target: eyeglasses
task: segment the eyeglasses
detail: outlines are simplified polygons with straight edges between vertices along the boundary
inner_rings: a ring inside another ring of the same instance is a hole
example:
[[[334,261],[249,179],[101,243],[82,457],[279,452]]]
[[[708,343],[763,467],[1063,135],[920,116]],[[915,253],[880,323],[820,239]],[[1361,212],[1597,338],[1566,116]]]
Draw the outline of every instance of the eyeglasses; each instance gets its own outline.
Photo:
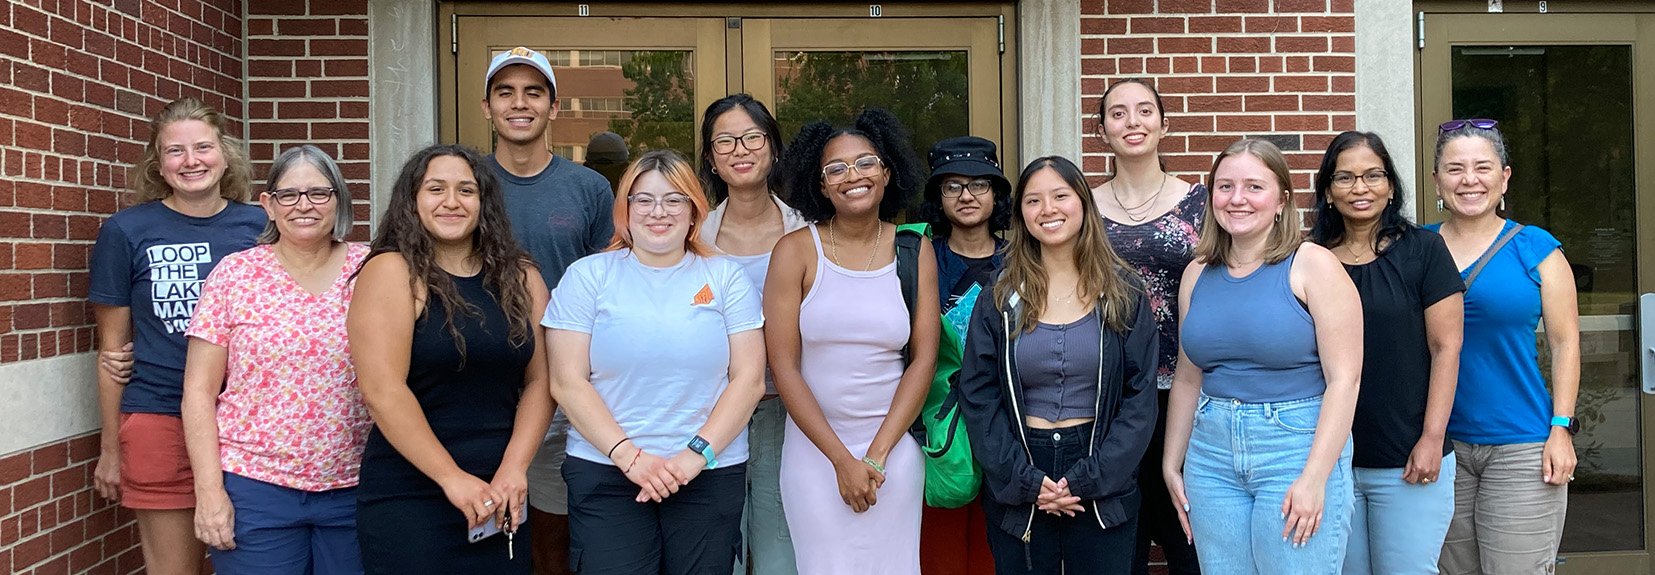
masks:
[[[734,151],[738,142],[744,149],[755,152],[764,149],[767,144],[767,137],[765,133],[759,132],[745,133],[739,137],[729,136],[721,136],[712,140],[713,152],[720,154],[728,154]]]
[[[312,205],[322,205],[331,201],[335,193],[335,189],[331,187],[314,187],[306,189],[286,188],[278,189],[267,193],[271,195],[277,204],[290,207],[298,204],[301,197],[307,198]]]
[[[639,215],[647,215],[652,214],[657,206],[662,206],[666,214],[670,216],[681,215],[691,202],[688,196],[676,193],[667,195],[661,198],[645,194],[634,194],[628,196],[628,202],[633,213]]]
[[[1439,132],[1450,132],[1461,129],[1468,125],[1479,129],[1490,130],[1495,129],[1498,125],[1497,120],[1487,119],[1459,119],[1446,122],[1439,125]]]
[[[991,181],[984,179],[978,179],[962,184],[956,181],[952,182],[945,182],[941,187],[941,196],[951,198],[960,197],[964,191],[969,191],[972,196],[980,196],[990,192],[992,189],[992,185]]]
[[[1353,174],[1343,172],[1335,173],[1332,178],[1332,186],[1344,190],[1353,189],[1358,179],[1370,189],[1374,189],[1388,182],[1387,173],[1382,170],[1374,170],[1358,176]]]
[[[831,163],[824,166],[821,171],[825,184],[835,184],[845,181],[853,170],[859,175],[865,177],[872,177],[881,174],[883,170],[883,162],[879,157],[870,155],[857,158],[851,165],[841,161]]]

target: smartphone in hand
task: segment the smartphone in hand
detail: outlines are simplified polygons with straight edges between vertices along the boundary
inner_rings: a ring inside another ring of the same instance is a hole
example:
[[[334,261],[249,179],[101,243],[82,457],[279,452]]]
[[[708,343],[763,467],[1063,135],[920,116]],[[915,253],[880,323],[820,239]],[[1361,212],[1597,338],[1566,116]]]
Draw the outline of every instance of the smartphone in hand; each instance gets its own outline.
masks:
[[[478,527],[470,529],[468,533],[468,543],[476,543],[501,532],[496,520],[491,517],[488,522]]]

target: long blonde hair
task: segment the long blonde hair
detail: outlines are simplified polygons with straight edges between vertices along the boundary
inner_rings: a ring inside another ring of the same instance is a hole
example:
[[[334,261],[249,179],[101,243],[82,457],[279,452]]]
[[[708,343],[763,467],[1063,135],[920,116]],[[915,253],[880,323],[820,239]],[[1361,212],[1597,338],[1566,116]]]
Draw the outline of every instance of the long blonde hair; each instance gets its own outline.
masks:
[[[1031,176],[1042,170],[1050,169],[1074,190],[1082,205],[1081,227],[1076,239],[1074,254],[1079,275],[1076,292],[1080,297],[1095,298],[1105,324],[1118,332],[1130,328],[1141,287],[1133,284],[1136,274],[1112,248],[1097,205],[1083,174],[1075,164],[1060,156],[1046,156],[1033,161],[1021,172],[1013,198],[1019,210]],[[1018,215],[1012,218],[1002,277],[995,283],[994,298],[1000,309],[1009,309],[1011,295],[1017,294],[1027,308],[1013,334],[1032,332],[1045,309],[1048,277],[1041,260],[1041,243],[1030,234],[1022,215]]]
[[[213,127],[219,141],[219,146],[226,168],[218,184],[220,196],[232,202],[245,203],[251,200],[251,172],[248,161],[239,140],[227,134],[227,121],[220,112],[198,99],[186,96],[168,104],[150,121],[150,139],[141,158],[132,169],[132,188],[137,194],[137,202],[141,203],[163,199],[172,195],[173,190],[160,174],[160,149],[159,139],[163,128],[175,122],[191,120],[202,121]]]
[[[1257,158],[1273,173],[1282,192],[1283,214],[1274,221],[1263,254],[1264,264],[1276,264],[1282,262],[1295,252],[1303,240],[1292,200],[1293,188],[1287,162],[1278,148],[1271,141],[1249,138],[1236,141],[1216,157],[1208,180],[1210,184],[1216,180],[1216,172],[1222,162],[1232,157],[1245,154]],[[1222,208],[1213,201],[1214,186],[1209,185],[1206,210],[1203,219],[1200,238],[1195,249],[1195,258],[1205,264],[1227,265],[1232,257],[1233,240],[1229,233],[1218,224],[1214,213]]]

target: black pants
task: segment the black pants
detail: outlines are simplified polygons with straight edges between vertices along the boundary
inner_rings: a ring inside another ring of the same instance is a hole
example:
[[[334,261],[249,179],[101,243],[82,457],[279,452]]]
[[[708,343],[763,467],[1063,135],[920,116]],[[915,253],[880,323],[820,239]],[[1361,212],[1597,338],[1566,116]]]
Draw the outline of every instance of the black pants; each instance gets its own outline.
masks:
[[[583,575],[728,575],[733,571],[735,558],[741,544],[740,526],[746,486],[746,464],[702,471],[694,480],[660,503],[634,501],[640,489],[615,467],[569,457],[561,469],[569,489],[570,569]]]
[[[1029,542],[1024,541],[992,526],[988,530],[988,543],[994,558],[997,575],[1063,574],[1068,575],[1126,575],[1131,569],[1136,538],[1136,519],[1103,529],[1091,506],[1087,510],[1072,517],[1053,515],[1040,510],[1035,512]],[[1086,454],[1093,424],[1057,429],[1028,429],[1028,444],[1036,466],[1055,480]]]
[[[1131,575],[1148,575],[1149,553],[1152,541],[1161,545],[1169,570],[1172,575],[1199,575],[1200,571],[1194,546],[1187,541],[1161,472],[1165,438],[1165,427],[1170,392],[1162,389],[1159,393],[1159,419],[1154,427],[1151,441],[1139,468],[1138,483],[1142,498],[1142,505],[1139,513],[1136,552]]]

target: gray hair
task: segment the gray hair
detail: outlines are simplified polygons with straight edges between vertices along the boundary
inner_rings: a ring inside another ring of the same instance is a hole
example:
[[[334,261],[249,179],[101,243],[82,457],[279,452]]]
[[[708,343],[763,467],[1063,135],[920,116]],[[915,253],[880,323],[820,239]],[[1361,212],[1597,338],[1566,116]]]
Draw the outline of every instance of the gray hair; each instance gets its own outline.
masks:
[[[335,217],[332,237],[335,242],[344,241],[354,227],[354,213],[349,189],[338,167],[332,158],[316,146],[307,144],[285,149],[271,165],[266,182],[265,193],[272,193],[286,173],[302,163],[312,166],[322,174],[334,191]],[[281,237],[274,220],[268,222],[266,228],[257,238],[258,244],[273,244]]]
[[[1493,148],[1501,168],[1509,166],[1509,157],[1507,148],[1502,134],[1497,127],[1486,129],[1477,127],[1468,123],[1455,130],[1439,133],[1435,146],[1433,166],[1434,171],[1439,167],[1444,150],[1448,142],[1455,139],[1471,137],[1481,138],[1489,142]]]

